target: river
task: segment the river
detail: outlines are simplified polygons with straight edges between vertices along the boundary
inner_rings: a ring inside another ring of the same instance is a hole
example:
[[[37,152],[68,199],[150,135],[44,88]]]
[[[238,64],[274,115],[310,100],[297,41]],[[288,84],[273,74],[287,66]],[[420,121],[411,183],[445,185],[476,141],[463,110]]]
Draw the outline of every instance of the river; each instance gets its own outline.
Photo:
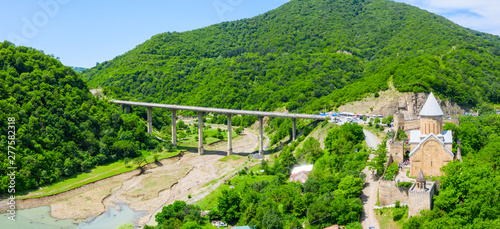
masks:
[[[54,228],[63,229],[110,229],[115,228],[126,223],[136,223],[140,217],[146,215],[146,211],[135,211],[125,204],[118,203],[120,210],[110,207],[109,207],[107,211],[97,217],[90,217],[84,220],[72,220],[74,219],[63,220],[57,219],[50,216],[50,206],[45,206],[31,209],[19,210],[16,213],[16,222],[12,221],[7,218],[11,213],[2,214],[0,218],[0,224],[2,228],[17,229],[56,229]]]

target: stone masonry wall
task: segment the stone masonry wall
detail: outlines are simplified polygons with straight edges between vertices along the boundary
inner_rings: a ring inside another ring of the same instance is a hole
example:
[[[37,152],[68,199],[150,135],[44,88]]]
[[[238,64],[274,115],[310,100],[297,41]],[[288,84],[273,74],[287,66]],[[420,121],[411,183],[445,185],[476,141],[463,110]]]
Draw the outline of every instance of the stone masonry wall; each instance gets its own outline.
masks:
[[[420,120],[418,119],[414,119],[416,120],[405,120],[404,123],[404,129],[405,131],[410,130],[415,130],[420,129]]]
[[[404,156],[404,148],[403,141],[393,141],[395,142],[390,142],[389,147],[389,151],[392,156],[394,161],[398,161],[396,162],[399,163],[403,162]]]
[[[379,189],[379,196],[380,206],[386,206],[390,205],[395,204],[395,202],[399,200],[401,204],[402,203],[409,204],[408,194],[409,188],[407,188],[397,187],[395,181],[389,181],[381,180],[379,184],[380,184]]]
[[[427,186],[429,186],[429,190],[426,191],[422,190],[415,190],[415,184],[413,184],[408,193],[409,193],[409,217],[415,216],[415,215],[419,214],[421,210],[427,209],[431,209],[432,207],[432,198],[434,194],[435,188],[435,186],[433,182],[428,182]]]

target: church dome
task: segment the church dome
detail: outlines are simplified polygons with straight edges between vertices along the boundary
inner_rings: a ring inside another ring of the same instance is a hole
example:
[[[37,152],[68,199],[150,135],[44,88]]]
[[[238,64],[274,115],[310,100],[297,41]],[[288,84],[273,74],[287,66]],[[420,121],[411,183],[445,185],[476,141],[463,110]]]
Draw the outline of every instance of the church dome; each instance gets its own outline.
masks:
[[[435,97],[432,92],[431,92],[426,101],[423,107],[420,112],[420,116],[444,116],[444,114],[439,105]]]
[[[417,176],[416,181],[419,182],[425,182],[426,180],[426,179],[424,175],[422,170],[420,170],[419,174]]]

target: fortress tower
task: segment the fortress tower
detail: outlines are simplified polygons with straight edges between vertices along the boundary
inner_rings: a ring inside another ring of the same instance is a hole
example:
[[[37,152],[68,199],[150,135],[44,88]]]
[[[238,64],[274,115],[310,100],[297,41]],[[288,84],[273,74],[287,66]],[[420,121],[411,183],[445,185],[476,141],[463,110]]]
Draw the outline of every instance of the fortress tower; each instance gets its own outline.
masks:
[[[416,182],[413,184],[408,193],[409,195],[409,217],[419,214],[420,211],[426,209],[432,209],[432,199],[434,194],[435,188],[434,182],[427,182],[423,172],[420,170],[416,179]]]

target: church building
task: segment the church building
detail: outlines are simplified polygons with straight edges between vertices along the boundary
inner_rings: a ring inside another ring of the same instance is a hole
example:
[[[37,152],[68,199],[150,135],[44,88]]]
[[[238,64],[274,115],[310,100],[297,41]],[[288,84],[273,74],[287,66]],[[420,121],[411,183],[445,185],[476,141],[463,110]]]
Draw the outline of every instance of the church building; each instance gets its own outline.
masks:
[[[409,156],[410,162],[410,177],[416,177],[421,170],[426,176],[441,176],[441,168],[449,162],[453,160],[455,156],[452,152],[453,135],[451,131],[443,131],[443,118],[444,114],[432,92],[430,94],[420,112],[420,129],[410,131],[409,139],[410,147],[410,152]]]

